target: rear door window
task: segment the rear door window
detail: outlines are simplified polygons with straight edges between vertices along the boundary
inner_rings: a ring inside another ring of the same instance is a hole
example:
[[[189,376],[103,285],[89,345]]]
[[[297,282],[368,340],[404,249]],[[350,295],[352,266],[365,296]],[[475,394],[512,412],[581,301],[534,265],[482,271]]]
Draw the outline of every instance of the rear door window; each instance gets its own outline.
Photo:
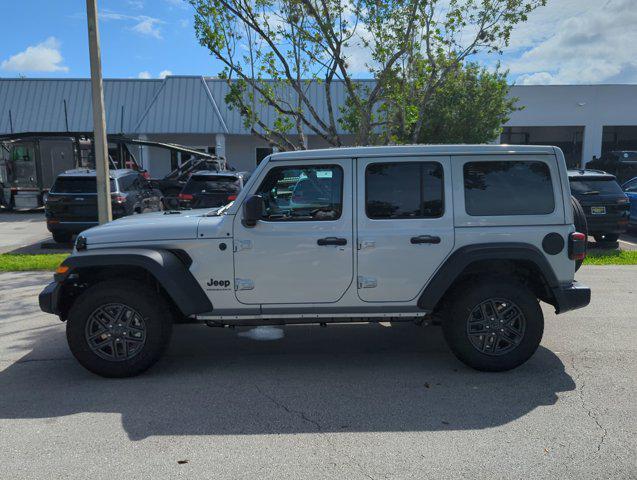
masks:
[[[367,166],[365,174],[366,202],[366,213],[369,219],[392,219],[433,218],[440,217],[443,212],[443,167],[437,162],[392,162],[390,163],[374,163]]]
[[[555,202],[550,170],[546,163],[538,161],[483,161],[479,162],[468,162],[463,166],[465,201],[466,213],[471,216],[541,215],[550,214],[555,210]]]

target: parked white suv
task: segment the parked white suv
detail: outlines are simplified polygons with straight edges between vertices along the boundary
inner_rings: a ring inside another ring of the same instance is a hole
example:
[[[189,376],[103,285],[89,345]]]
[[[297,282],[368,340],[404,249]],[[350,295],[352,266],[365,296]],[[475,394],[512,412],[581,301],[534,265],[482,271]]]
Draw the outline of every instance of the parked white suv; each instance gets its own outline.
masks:
[[[40,294],[41,309],[66,319],[69,348],[82,365],[99,375],[117,377],[139,374],[155,363],[167,346],[174,321],[188,318],[214,325],[264,325],[392,320],[422,321],[425,316],[440,319],[449,346],[461,361],[478,370],[503,371],[524,363],[536,350],[544,333],[540,300],[555,306],[556,314],[589,304],[590,290],[574,281],[576,262],[584,257],[586,236],[575,231],[566,166],[562,152],[556,147],[491,145],[439,146],[365,147],[278,153],[265,158],[234,202],[219,209],[153,213],[118,220],[86,231],[77,239],[75,252],[61,264],[52,283]]]

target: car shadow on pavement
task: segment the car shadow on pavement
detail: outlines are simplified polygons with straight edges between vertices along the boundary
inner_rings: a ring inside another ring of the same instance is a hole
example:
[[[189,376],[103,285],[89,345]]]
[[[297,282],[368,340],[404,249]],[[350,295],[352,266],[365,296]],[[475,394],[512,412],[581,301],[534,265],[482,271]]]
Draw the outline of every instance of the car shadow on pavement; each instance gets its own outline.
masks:
[[[283,339],[267,342],[247,338],[230,329],[211,329],[198,325],[176,325],[171,347],[165,358],[146,374],[130,379],[104,379],[91,374],[78,365],[65,348],[63,329],[33,331],[27,341],[32,343],[31,352],[0,372],[0,419],[50,418],[82,413],[121,413],[122,426],[132,440],[138,440],[157,435],[194,435],[281,434],[331,432],[423,431],[481,429],[499,426],[515,420],[539,407],[556,404],[559,393],[574,390],[575,384],[556,355],[542,346],[529,362],[515,370],[503,373],[485,373],[472,370],[459,363],[445,347],[440,329],[435,327],[417,328],[409,323],[388,328],[378,325],[291,326],[283,328]]]

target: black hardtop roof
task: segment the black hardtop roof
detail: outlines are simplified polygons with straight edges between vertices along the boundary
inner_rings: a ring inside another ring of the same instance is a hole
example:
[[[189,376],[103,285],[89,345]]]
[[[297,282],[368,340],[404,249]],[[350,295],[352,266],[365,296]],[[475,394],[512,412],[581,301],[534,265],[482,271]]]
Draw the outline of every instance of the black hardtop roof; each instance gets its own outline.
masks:
[[[68,170],[58,175],[60,177],[84,177],[88,178],[96,176],[96,171],[93,169],[71,169],[73,170]],[[112,180],[126,175],[133,174],[140,174],[136,171],[131,169],[110,169],[109,172],[109,176]]]

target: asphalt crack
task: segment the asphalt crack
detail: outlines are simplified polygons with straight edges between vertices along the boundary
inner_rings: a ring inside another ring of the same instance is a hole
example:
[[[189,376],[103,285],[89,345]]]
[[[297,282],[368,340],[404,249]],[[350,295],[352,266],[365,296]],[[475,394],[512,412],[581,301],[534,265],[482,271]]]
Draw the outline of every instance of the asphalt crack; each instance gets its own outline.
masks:
[[[363,475],[370,480],[375,480],[375,478],[367,472],[362,464],[354,458],[342,451],[335,445],[332,442],[328,434],[323,429],[319,422],[308,417],[303,411],[293,409],[288,406],[274,397],[264,392],[257,385],[256,388],[257,392],[271,402],[277,407],[283,410],[290,415],[294,415],[306,422],[312,425],[316,428],[318,434],[324,438],[326,442],[334,453],[349,460],[350,467],[354,467]]]
[[[584,379],[582,374],[576,365],[575,358],[575,354],[571,358],[571,364],[576,376],[576,383],[579,384],[577,391],[581,403],[581,407],[584,411],[594,422],[601,433],[598,444],[597,443],[596,453],[599,453],[608,434],[607,430],[601,423],[597,415],[592,408],[587,407],[584,392],[586,386],[586,382]]]

